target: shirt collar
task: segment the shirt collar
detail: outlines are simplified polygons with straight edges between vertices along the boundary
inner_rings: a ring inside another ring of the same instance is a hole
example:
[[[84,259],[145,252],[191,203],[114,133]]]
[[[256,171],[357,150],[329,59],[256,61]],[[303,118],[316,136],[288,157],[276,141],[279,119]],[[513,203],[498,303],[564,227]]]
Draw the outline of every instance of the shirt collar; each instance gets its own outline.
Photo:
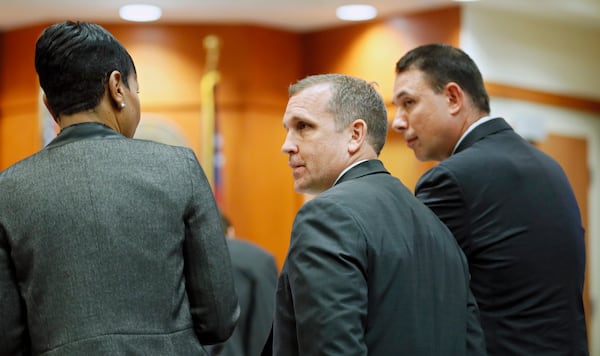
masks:
[[[347,167],[340,173],[335,181],[332,186],[336,186],[335,185],[344,174],[352,168],[359,164],[364,162],[368,160],[369,159],[364,159],[356,162]]]
[[[489,115],[481,118],[476,121],[467,128],[467,129],[459,139],[455,145],[453,149],[452,154],[454,154],[456,150],[465,137],[478,126],[482,124],[495,118],[496,117],[490,116]]]

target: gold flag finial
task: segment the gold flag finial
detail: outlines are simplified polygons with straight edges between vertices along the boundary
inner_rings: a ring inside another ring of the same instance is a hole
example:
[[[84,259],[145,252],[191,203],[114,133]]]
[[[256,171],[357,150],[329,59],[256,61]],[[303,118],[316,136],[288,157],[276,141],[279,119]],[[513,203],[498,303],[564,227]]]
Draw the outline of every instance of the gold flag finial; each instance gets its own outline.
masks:
[[[203,44],[206,51],[206,55],[205,72],[209,72],[216,69],[218,64],[219,53],[220,47],[220,42],[218,37],[214,35],[208,35],[203,39]]]

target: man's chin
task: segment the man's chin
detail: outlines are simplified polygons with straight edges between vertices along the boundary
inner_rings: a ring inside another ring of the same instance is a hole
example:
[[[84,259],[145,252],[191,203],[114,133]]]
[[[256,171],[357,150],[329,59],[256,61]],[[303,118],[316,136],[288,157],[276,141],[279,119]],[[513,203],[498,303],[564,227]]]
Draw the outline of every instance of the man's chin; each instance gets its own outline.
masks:
[[[432,159],[425,154],[425,153],[417,151],[418,150],[413,149],[413,154],[414,152],[415,157],[418,161],[423,162],[432,161]]]
[[[296,193],[303,194],[305,193],[306,189],[298,180],[294,181],[294,189]]]
[[[296,181],[294,185],[294,189],[296,193],[308,195],[312,195],[312,196],[316,195],[320,193],[320,192],[313,188],[315,187],[310,187],[303,185],[300,183]]]

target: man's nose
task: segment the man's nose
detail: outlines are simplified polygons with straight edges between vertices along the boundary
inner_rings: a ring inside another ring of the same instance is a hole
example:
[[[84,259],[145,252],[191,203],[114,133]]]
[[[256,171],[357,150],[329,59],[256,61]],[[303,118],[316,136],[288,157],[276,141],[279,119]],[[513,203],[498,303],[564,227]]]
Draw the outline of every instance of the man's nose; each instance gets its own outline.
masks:
[[[406,119],[401,115],[400,114],[396,114],[396,115],[392,121],[391,128],[396,131],[401,132],[407,129],[408,127],[408,123]]]
[[[284,142],[281,147],[281,149],[282,153],[287,154],[293,153],[297,150],[296,147],[296,146],[292,141],[289,136],[289,134],[287,134],[285,138]]]

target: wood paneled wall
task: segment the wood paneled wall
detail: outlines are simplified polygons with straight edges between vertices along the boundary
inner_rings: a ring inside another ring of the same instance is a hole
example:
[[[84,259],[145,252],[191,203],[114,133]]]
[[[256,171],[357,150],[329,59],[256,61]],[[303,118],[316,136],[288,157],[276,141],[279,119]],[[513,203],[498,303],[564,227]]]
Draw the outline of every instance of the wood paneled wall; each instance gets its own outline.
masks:
[[[301,75],[301,56],[299,36],[292,33],[251,26],[121,26],[106,25],[108,29],[130,50],[138,68],[143,112],[156,113],[175,121],[182,127],[189,143],[200,157],[201,147],[201,112],[200,81],[204,70],[205,52],[203,41],[206,35],[216,35],[221,43],[218,68],[221,78],[217,88],[217,114],[224,141],[223,151],[225,158],[223,186],[224,192],[221,207],[231,219],[238,234],[267,248],[274,254],[281,266],[287,250],[292,221],[299,204],[299,198],[292,188],[293,183],[286,158],[279,150],[283,133],[281,118],[287,99],[287,86]]]
[[[136,62],[140,86],[140,98],[143,112],[157,114],[179,125],[190,147],[200,154],[201,127],[200,122],[202,104],[199,85],[205,62],[204,36],[213,35],[220,37],[221,47],[218,67],[221,77],[217,92],[217,110],[224,141],[223,151],[225,156],[223,209],[230,217],[240,236],[264,246],[275,255],[280,267],[286,255],[293,218],[305,199],[293,191],[293,182],[286,156],[279,151],[284,138],[281,119],[287,100],[287,86],[308,74],[333,71],[364,77],[378,82],[390,94],[393,77],[393,64],[399,55],[413,45],[428,41],[458,42],[460,15],[458,8],[423,13],[382,21],[302,34],[254,26],[236,25],[102,24],[124,44]],[[42,148],[39,118],[39,90],[33,63],[35,42],[45,25],[5,32],[1,43],[0,114],[0,170]],[[385,154],[390,157],[391,166],[411,187],[426,166],[411,159],[401,163],[393,151],[398,150],[406,157],[409,153],[399,137],[393,137]]]
[[[0,163],[0,169],[5,168],[11,164],[33,153],[39,149],[41,142],[39,131],[39,122],[38,105],[39,95],[37,79],[34,69],[34,61],[35,41],[43,27],[36,26],[29,28],[3,34],[0,44]]]
[[[201,137],[201,113],[200,80],[204,71],[205,52],[202,39],[209,34],[220,37],[221,47],[218,68],[222,77],[217,89],[217,111],[224,142],[223,150],[225,157],[223,210],[229,215],[239,236],[258,243],[272,252],[281,266],[287,251],[291,226],[296,212],[305,199],[293,191],[293,182],[286,156],[279,151],[284,138],[281,119],[287,100],[287,86],[308,74],[335,72],[361,77],[378,83],[380,91],[388,103],[391,96],[395,62],[405,52],[414,46],[430,42],[442,42],[458,45],[460,30],[460,7],[452,7],[432,11],[388,18],[383,20],[302,34],[254,26],[236,25],[102,24],[127,47],[136,63],[141,91],[140,96],[143,112],[157,114],[177,124],[189,145],[200,157]],[[39,91],[33,63],[35,41],[45,26],[41,25],[2,33],[0,39],[0,170],[40,149],[42,145],[39,120]],[[399,136],[391,131],[381,157],[388,169],[412,189],[420,175],[433,164],[418,162]],[[390,106],[390,119],[394,111]]]

